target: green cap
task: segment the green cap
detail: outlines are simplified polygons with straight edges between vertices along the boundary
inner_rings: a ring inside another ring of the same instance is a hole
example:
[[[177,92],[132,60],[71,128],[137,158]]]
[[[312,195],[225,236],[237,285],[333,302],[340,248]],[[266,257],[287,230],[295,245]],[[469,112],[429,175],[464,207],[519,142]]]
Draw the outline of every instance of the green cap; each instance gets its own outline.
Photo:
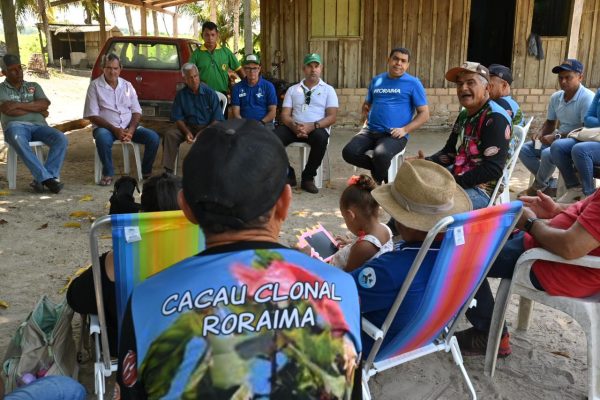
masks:
[[[307,54],[304,59],[304,65],[311,64],[309,63],[315,62],[319,64],[321,64],[321,58],[319,54],[315,53],[309,53],[311,54]]]
[[[260,59],[258,55],[254,54],[248,54],[250,55],[245,55],[242,61],[242,65],[246,65],[252,63],[261,65],[260,64]]]

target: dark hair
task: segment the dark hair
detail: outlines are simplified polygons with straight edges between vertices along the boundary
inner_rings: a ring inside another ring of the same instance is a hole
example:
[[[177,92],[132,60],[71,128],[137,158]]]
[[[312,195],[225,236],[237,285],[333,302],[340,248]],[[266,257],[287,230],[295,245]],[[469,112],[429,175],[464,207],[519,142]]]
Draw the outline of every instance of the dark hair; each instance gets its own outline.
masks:
[[[408,61],[410,61],[410,57],[411,55],[409,50],[405,48],[401,47],[397,47],[392,49],[389,55],[390,59],[392,57],[394,53],[398,52],[404,54],[408,56]]]
[[[141,197],[141,211],[146,212],[180,210],[177,200],[178,193],[182,186],[180,178],[171,174],[164,173],[160,175],[155,175],[144,181]]]
[[[347,209],[351,206],[357,206],[358,209],[362,210],[370,217],[379,215],[379,205],[371,195],[371,191],[377,187],[376,182],[369,176],[363,174],[355,178],[355,182],[349,184],[340,196],[340,208]]]
[[[202,26],[201,33],[204,33],[205,30],[213,31],[213,30],[218,32],[218,28],[216,24],[214,22],[210,21],[205,21]]]
[[[110,53],[108,54],[103,56],[102,58],[101,67],[104,68],[108,62],[112,62],[112,61],[116,60],[119,62],[119,66],[122,67],[121,61],[119,57],[115,54],[114,53]]]

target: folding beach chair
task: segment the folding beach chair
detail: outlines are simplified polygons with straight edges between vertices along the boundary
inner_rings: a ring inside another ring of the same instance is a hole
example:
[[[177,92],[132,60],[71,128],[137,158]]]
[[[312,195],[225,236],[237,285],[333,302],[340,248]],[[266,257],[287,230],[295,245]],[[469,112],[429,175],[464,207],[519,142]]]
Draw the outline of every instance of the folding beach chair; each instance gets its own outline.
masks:
[[[476,399],[476,393],[463,365],[461,353],[454,333],[457,321],[465,312],[501,248],[512,231],[521,211],[522,203],[517,201],[509,203],[447,217],[440,220],[428,234],[411,267],[405,280],[382,326],[378,328],[363,317],[363,330],[376,341],[363,366],[363,399],[371,399],[368,383],[369,379],[378,373],[408,361],[439,351],[452,352],[454,361],[460,369],[474,399]],[[415,311],[412,318],[401,331],[383,345],[389,327],[394,319],[411,284],[436,236],[446,229],[444,236],[420,305]]]
[[[95,393],[101,400],[105,392],[105,379],[118,369],[116,363],[111,362],[102,293],[98,241],[99,235],[107,228],[111,228],[114,258],[117,312],[120,325],[129,296],[135,286],[150,276],[188,257],[196,254],[204,249],[204,235],[197,225],[190,223],[181,211],[128,214],[119,214],[101,217],[92,225],[90,233],[90,245],[98,315],[90,317],[90,332],[94,337],[96,355],[95,366]]]
[[[498,182],[491,196],[488,206],[510,202],[510,197],[509,186],[512,173],[518,160],[519,154],[527,136],[530,127],[534,117],[531,117],[525,126],[513,126],[513,135],[515,138],[514,148],[512,149],[512,153],[507,161],[503,170],[501,179]]]

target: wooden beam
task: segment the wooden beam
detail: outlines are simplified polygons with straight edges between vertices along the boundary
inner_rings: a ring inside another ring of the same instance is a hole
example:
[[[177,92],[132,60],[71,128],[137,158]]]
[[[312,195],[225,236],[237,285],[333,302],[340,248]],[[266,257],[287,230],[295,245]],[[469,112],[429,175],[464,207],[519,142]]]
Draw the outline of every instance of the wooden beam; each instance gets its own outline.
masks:
[[[577,58],[578,47],[579,43],[579,35],[582,15],[584,3],[584,0],[574,0],[572,16],[570,23],[570,33],[568,39],[568,51],[567,58]]]
[[[58,6],[65,5],[78,2],[81,2],[81,0],[58,0],[54,1],[51,1],[50,3],[50,7],[54,7]]]
[[[172,17],[173,25],[173,37],[178,37],[178,20],[179,14],[175,13]]]
[[[174,12],[167,10],[163,9],[163,8],[148,4],[145,4],[138,0],[105,0],[109,3],[118,4],[125,4],[136,7],[145,7],[146,9],[153,10],[164,13],[168,15],[174,15]],[[186,1],[181,1],[184,2]]]
[[[20,57],[16,18],[15,6],[12,0],[0,0],[0,7],[2,15],[4,34],[5,32],[5,39],[7,47],[7,53],[19,56]],[[27,62],[27,60],[21,60],[23,61]]]
[[[142,6],[140,9],[141,30],[141,36],[147,36],[147,10],[145,6]]]

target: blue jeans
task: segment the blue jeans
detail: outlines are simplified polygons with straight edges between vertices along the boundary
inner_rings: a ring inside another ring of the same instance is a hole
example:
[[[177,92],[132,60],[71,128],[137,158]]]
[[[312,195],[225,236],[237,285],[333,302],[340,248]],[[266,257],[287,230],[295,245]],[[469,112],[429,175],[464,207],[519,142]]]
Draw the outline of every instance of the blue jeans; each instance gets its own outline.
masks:
[[[534,188],[543,190],[549,185],[549,181],[556,167],[555,167],[551,153],[550,146],[543,145],[541,149],[535,149],[533,140],[524,144],[519,154],[519,158],[525,166],[535,177]]]
[[[59,178],[61,169],[65,158],[68,141],[64,134],[58,130],[48,126],[15,121],[8,123],[4,132],[5,141],[15,150],[19,158],[21,158],[32,174],[35,181],[42,182],[48,179]],[[44,165],[39,161],[34,152],[28,144],[32,141],[40,141],[47,145],[50,149],[46,161]]]
[[[579,186],[581,181],[583,193],[587,196],[592,194],[595,190],[595,183],[593,175],[593,171],[594,165],[600,165],[600,142],[580,142],[571,138],[566,138],[555,141],[552,145],[551,150],[552,158],[555,162],[564,180],[567,188],[571,188]],[[575,173],[579,171],[579,179]]]
[[[486,192],[481,189],[477,187],[471,187],[473,188],[464,189],[471,201],[473,206],[473,210],[481,209],[487,207],[490,200],[489,196]]]
[[[134,133],[132,137],[132,141],[144,145],[144,153],[142,161],[142,173],[144,176],[151,175],[152,171],[152,167],[158,150],[160,139],[158,135],[155,131],[139,126]],[[96,146],[98,154],[103,166],[102,171],[102,176],[114,176],[114,171],[112,159],[112,148],[113,142],[118,139],[106,128],[97,127],[93,131],[93,135],[96,141]]]
[[[5,396],[5,400],[37,400],[41,399],[48,400],[86,400],[86,391],[82,385],[78,382],[69,377],[63,376],[47,376],[15,390]]]

